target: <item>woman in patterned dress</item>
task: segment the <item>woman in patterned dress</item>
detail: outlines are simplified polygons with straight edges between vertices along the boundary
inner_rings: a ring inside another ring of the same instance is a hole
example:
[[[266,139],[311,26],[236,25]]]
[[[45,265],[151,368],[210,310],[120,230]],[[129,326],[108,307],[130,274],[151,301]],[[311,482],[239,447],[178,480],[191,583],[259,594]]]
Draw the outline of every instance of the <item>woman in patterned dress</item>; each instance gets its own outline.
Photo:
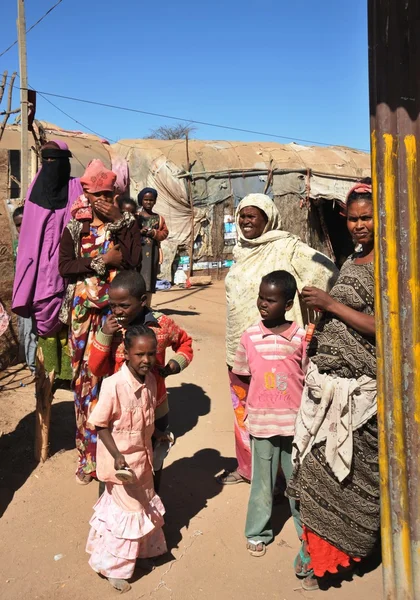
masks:
[[[142,239],[142,257],[141,274],[145,280],[147,293],[147,306],[150,307],[152,296],[156,290],[156,283],[161,261],[161,249],[160,244],[168,237],[169,232],[163,217],[153,211],[157,199],[158,193],[154,188],[144,188],[138,195],[138,202],[140,209],[138,213],[138,222]]]
[[[70,282],[62,309],[61,317],[68,320],[70,326],[69,337],[72,367],[77,429],[76,442],[78,453],[78,465],[76,473],[76,482],[87,485],[96,475],[96,431],[87,426],[87,420],[98,399],[100,379],[92,375],[88,366],[89,353],[95,333],[108,313],[108,286],[119,269],[138,267],[141,257],[140,233],[134,217],[127,213],[121,214],[116,202],[115,187],[116,175],[102,164],[100,160],[93,160],[81,180],[84,192],[72,206],[72,218],[65,229],[61,240],[59,266],[61,275]]]
[[[349,231],[361,250],[353,254],[343,265],[338,280],[329,294],[314,287],[303,289],[302,296],[307,306],[324,311],[307,351],[310,359],[301,407],[296,420],[294,447],[294,473],[287,490],[288,495],[299,502],[301,518],[304,528],[304,550],[299,561],[309,574],[302,584],[307,591],[319,588],[317,579],[329,573],[337,573],[338,567],[348,567],[372,553],[378,541],[380,523],[376,386],[375,322],[374,315],[374,228],[371,183],[359,183],[350,191],[347,201],[347,222]]]

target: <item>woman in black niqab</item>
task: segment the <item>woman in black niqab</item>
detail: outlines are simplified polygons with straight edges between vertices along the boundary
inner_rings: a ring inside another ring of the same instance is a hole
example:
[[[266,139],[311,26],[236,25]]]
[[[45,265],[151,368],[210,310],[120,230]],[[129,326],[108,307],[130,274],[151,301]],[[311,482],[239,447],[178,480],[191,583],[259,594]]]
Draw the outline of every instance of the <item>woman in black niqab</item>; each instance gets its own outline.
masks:
[[[65,208],[68,202],[68,188],[71,170],[70,162],[71,152],[60,148],[55,142],[49,142],[43,146],[41,151],[42,163],[42,167],[35,182],[30,195],[29,201],[43,208],[50,210],[56,210]]]

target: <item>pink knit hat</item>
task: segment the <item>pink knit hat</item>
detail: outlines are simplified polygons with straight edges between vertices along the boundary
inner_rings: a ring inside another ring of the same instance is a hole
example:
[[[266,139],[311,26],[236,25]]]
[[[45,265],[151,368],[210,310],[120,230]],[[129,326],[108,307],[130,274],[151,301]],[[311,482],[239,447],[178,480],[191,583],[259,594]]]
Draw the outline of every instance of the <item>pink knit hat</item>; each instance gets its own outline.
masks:
[[[114,191],[117,175],[112,171],[106,168],[100,159],[94,159],[89,164],[84,174],[81,178],[80,181],[85,192],[94,193],[102,191]]]

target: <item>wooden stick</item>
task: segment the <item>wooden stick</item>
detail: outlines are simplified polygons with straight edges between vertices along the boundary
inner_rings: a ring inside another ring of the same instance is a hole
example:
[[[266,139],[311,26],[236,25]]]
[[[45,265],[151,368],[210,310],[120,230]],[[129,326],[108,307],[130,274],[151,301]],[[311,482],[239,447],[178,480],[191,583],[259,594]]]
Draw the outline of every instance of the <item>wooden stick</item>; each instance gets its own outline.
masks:
[[[192,184],[191,166],[189,152],[189,144],[188,131],[186,134],[186,148],[187,164],[187,168],[189,175],[187,179],[187,183],[188,197],[190,205],[191,211],[191,236],[189,254],[189,277],[191,277],[193,273],[193,263],[194,241],[194,208],[192,192]]]
[[[12,98],[14,82],[17,75],[17,74],[18,73],[14,72],[11,78],[9,85],[8,96],[8,100],[6,112],[3,121],[0,126],[0,141],[1,141],[6,125],[12,110],[11,105],[12,107]]]
[[[36,413],[35,436],[35,449],[34,447],[35,460],[39,462],[46,462],[49,452],[49,436],[50,426],[51,406],[53,399],[53,388],[55,377],[54,371],[48,373],[45,368],[44,358],[42,350],[38,345],[36,361],[35,385],[36,393]]]
[[[20,174],[21,183],[20,196],[25,199],[28,186],[28,163],[29,155],[28,134],[28,87],[27,64],[26,29],[25,6],[25,0],[17,0],[18,4],[18,18],[17,22],[18,34],[18,52],[19,58],[20,84],[21,129],[21,176]]]
[[[15,109],[10,111],[4,111],[0,112],[0,116],[16,114],[21,112],[20,108]]]
[[[267,194],[267,192],[272,182],[273,178],[273,160],[271,157],[270,162],[270,168],[268,173],[267,178],[266,184],[264,190],[264,194]]]
[[[6,70],[3,72],[2,81],[0,85],[0,104],[1,104],[3,97],[6,85],[7,78],[8,74],[8,71]]]

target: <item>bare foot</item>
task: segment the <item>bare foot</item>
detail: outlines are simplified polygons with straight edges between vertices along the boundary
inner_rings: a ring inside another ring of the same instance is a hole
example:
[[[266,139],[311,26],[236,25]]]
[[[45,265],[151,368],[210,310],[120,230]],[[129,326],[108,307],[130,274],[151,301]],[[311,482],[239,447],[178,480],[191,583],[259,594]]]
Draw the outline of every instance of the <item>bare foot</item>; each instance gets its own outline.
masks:
[[[131,585],[125,580],[123,579],[111,578],[107,578],[112,587],[121,593],[123,593],[127,592],[131,589]]]

